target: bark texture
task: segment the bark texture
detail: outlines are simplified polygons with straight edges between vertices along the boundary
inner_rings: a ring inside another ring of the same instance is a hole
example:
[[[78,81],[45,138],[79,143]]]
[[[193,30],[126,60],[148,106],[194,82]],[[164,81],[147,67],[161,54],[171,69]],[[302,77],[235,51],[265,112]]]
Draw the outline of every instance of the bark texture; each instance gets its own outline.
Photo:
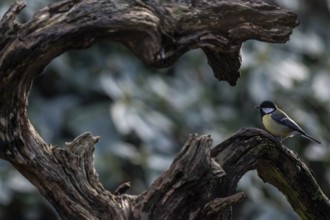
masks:
[[[211,152],[211,157],[215,157],[217,162],[221,165],[226,172],[225,176],[219,180],[222,187],[217,188],[217,196],[224,197],[235,193],[237,184],[239,180],[244,174],[250,170],[256,169],[262,180],[271,184],[278,188],[284,194],[294,210],[299,215],[301,219],[330,219],[329,215],[330,211],[330,200],[324,194],[313,177],[312,173],[304,163],[299,159],[298,155],[285,146],[280,144],[273,136],[262,130],[249,128],[242,129],[227,140],[213,148]]]
[[[294,13],[267,4],[226,0],[222,1],[172,1],[139,0],[131,1],[103,0],[66,0],[52,4],[37,12],[30,21],[23,24],[16,22],[16,17],[25,6],[25,2],[18,2],[12,5],[2,18],[0,24],[0,158],[8,161],[38,188],[41,194],[52,204],[63,219],[217,219],[230,219],[231,206],[245,198],[245,193],[236,193],[236,187],[240,177],[249,170],[256,169],[263,180],[271,183],[284,193],[295,210],[303,219],[327,219],[330,212],[329,200],[324,196],[307,167],[291,151],[280,145],[263,131],[255,129],[244,129],[211,150],[212,140],[210,136],[201,136],[191,135],[167,171],[162,174],[145,192],[139,195],[124,194],[130,184],[124,183],[114,192],[107,191],[100,183],[93,164],[93,150],[99,138],[89,133],[84,133],[71,142],[62,147],[55,147],[44,142],[30,122],[27,113],[28,95],[34,79],[53,58],[71,49],[90,47],[93,43],[103,40],[118,41],[126,46],[148,65],[160,68],[170,66],[186,51],[200,47],[205,53],[216,78],[235,84],[238,78],[241,61],[240,50],[243,42],[250,39],[281,43],[287,41],[293,29],[298,23]]]
[[[116,1],[96,0],[67,0],[58,2],[38,11],[29,22],[22,24],[15,22],[16,15],[25,7],[24,1],[14,4],[1,20],[0,29],[1,38],[0,42],[1,54],[7,54],[1,57],[0,62],[4,68],[10,70],[18,65],[25,69],[26,75],[33,76],[38,73],[55,57],[71,49],[88,47],[99,40],[108,40],[117,41],[125,45],[139,58],[148,65],[161,68],[170,66],[186,51],[200,47],[205,53],[216,78],[220,80],[225,80],[234,86],[238,78],[241,61],[240,50],[243,42],[247,40],[252,39],[275,43],[282,43],[288,40],[293,28],[298,25],[297,15],[292,12],[262,3],[234,1],[171,1],[164,1],[160,4],[155,0]],[[35,64],[34,72],[30,74],[30,68],[24,68],[36,57],[39,62]],[[23,56],[25,62],[21,62]]]

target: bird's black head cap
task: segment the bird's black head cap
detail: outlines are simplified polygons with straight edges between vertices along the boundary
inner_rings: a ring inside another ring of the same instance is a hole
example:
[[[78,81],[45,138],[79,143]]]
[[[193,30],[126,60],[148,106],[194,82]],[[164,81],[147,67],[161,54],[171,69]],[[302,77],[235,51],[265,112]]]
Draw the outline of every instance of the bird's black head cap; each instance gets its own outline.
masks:
[[[277,108],[275,104],[271,101],[267,100],[263,101],[260,105],[259,108],[275,108],[276,109]]]
[[[260,110],[260,112],[261,116],[265,116],[264,115],[272,112],[276,110],[277,108],[277,107],[272,101],[267,100],[263,101],[260,105],[260,106],[255,107]]]

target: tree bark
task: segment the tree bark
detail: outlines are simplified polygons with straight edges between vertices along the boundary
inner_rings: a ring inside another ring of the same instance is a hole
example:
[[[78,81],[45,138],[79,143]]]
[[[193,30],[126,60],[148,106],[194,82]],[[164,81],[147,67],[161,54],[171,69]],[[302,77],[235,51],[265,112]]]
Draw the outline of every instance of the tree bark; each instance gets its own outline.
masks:
[[[53,58],[71,49],[90,47],[93,43],[103,40],[118,41],[127,47],[138,57],[148,65],[160,68],[170,66],[185,52],[191,49],[200,48],[204,51],[216,77],[235,85],[238,78],[241,61],[240,50],[243,42],[250,39],[281,43],[287,41],[293,29],[298,23],[295,13],[265,4],[236,1],[167,1],[161,4],[156,1],[140,0],[123,2],[108,0],[66,0],[52,4],[38,11],[29,22],[22,24],[16,23],[15,18],[25,6],[25,2],[17,2],[11,6],[0,22],[0,157],[12,163],[14,167],[36,186],[42,195],[54,206],[61,218],[66,219],[218,219],[229,219],[231,206],[246,197],[245,193],[236,193],[236,187],[240,177],[249,170],[256,169],[262,179],[278,187],[287,197],[295,211],[304,219],[327,219],[330,212],[329,200],[324,196],[307,167],[291,151],[280,145],[269,135],[263,131],[254,129],[244,129],[211,150],[212,137],[191,135],[169,168],[141,195],[132,195],[124,194],[130,184],[123,184],[113,193],[105,190],[99,180],[93,164],[94,146],[100,139],[86,132],[63,147],[55,147],[44,142],[30,122],[27,113],[28,95],[34,79]]]
[[[222,143],[214,147],[211,152],[211,157],[215,157],[217,161],[222,167],[226,171],[226,175],[220,179],[221,188],[217,188],[216,193],[219,197],[224,197],[235,193],[237,184],[242,175],[251,170],[256,169],[259,176],[264,182],[268,182],[278,188],[284,194],[294,210],[299,215],[301,219],[329,219],[330,207],[330,200],[325,196],[313,177],[312,173],[304,163],[299,158],[297,154],[293,152],[285,146],[280,144],[277,139],[265,131],[257,129],[242,129]]]

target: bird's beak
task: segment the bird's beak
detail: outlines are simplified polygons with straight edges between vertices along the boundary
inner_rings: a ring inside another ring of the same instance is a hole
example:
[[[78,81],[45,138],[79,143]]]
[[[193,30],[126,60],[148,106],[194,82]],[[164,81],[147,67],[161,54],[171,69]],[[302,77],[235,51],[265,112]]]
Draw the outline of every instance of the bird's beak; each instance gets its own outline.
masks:
[[[255,106],[256,109],[260,109],[260,107],[259,106]]]

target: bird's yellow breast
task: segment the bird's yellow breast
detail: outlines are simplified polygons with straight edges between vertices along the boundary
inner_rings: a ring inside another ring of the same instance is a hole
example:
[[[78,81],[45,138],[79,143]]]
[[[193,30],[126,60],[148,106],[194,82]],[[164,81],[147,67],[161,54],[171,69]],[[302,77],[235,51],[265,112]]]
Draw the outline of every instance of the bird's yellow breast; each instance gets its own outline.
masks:
[[[286,137],[290,135],[291,134],[293,130],[290,128],[277,122],[271,118],[271,114],[267,114],[262,117],[262,122],[266,130],[272,134],[276,136],[282,137]]]

